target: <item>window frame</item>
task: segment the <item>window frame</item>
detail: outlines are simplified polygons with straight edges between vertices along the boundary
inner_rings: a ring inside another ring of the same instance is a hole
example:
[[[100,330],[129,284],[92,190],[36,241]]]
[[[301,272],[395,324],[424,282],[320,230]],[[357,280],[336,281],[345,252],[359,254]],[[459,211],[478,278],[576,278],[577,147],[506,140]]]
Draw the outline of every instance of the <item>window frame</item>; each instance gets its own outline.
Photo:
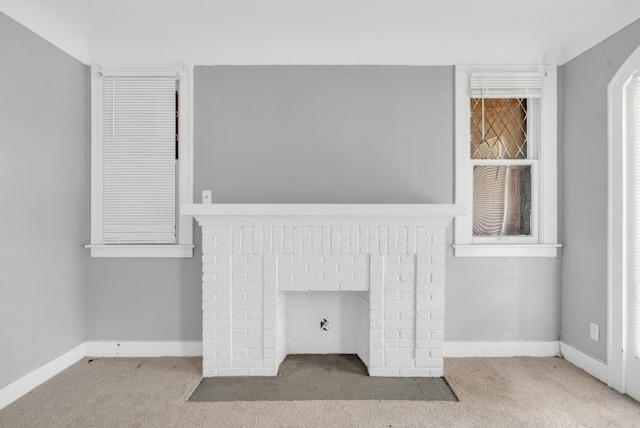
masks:
[[[455,203],[465,204],[469,207],[467,216],[454,218],[454,256],[459,257],[557,257],[560,246],[557,240],[557,71],[556,65],[518,66],[458,65],[455,69]],[[473,237],[473,165],[485,163],[471,158],[469,145],[470,131],[470,79],[472,73],[507,73],[513,75],[537,73],[543,78],[542,98],[535,101],[540,103],[540,107],[527,112],[530,119],[539,121],[540,126],[527,125],[531,132],[533,144],[529,143],[528,150],[532,151],[527,159],[489,160],[490,164],[513,164],[524,163],[532,166],[532,236],[525,236]]]
[[[193,91],[193,67],[184,65],[158,66],[101,66],[94,63],[91,67],[91,243],[85,246],[90,249],[91,257],[193,258],[193,222],[190,216],[179,216],[180,205],[193,203],[193,124],[192,113]],[[178,129],[179,141],[178,148],[176,216],[177,244],[105,244],[103,238],[103,96],[103,73],[113,75],[143,76],[160,75],[176,75],[178,82],[178,110],[179,114]]]

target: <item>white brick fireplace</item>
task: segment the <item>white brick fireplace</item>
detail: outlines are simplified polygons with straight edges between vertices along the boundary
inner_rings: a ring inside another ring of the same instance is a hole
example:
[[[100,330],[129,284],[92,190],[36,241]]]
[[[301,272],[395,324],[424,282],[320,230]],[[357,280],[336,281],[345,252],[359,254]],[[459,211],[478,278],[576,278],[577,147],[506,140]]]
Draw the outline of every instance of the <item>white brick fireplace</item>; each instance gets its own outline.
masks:
[[[235,204],[191,204],[182,206],[181,215],[194,215],[202,227],[203,297],[203,376],[275,376],[282,360],[288,353],[356,353],[367,366],[370,376],[439,377],[443,375],[445,272],[445,232],[453,216],[466,214],[462,205]]]

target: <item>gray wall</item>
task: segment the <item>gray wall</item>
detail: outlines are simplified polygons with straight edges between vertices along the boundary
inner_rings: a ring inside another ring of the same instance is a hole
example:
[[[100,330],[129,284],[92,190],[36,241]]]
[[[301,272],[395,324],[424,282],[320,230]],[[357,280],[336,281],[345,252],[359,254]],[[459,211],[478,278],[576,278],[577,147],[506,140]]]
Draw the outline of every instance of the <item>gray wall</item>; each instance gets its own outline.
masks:
[[[194,259],[87,258],[87,340],[185,341],[202,339],[202,308],[200,229],[193,228],[198,239]]]
[[[195,198],[199,202],[201,190],[211,188],[214,202],[403,203],[451,203],[453,199],[454,167],[453,67],[351,66],[273,67],[266,66],[232,67],[195,67]],[[535,341],[558,340],[560,327],[560,263],[558,259],[534,259],[454,258],[449,250],[447,264],[446,339],[452,341]]]
[[[202,189],[212,189],[214,202],[449,203],[453,201],[454,166],[453,121],[454,67],[350,66],[200,66],[195,68],[194,145],[194,198],[199,202]],[[558,259],[455,259],[449,250],[446,319],[447,341],[544,341],[559,339],[560,265]],[[87,263],[87,340],[197,340],[201,338],[200,248],[193,260],[150,260],[90,259]],[[194,230],[199,240],[200,227]]]
[[[563,122],[562,143],[563,147],[564,247],[562,285],[562,341],[606,362],[607,323],[607,85],[627,58],[640,44],[640,20],[632,24],[563,66]],[[600,325],[600,341],[596,342],[589,339],[589,327],[591,321]]]
[[[88,117],[87,68],[0,12],[0,144],[2,151],[0,155],[0,196],[2,203],[0,232],[0,386],[4,386],[66,352],[85,340],[84,244],[87,238],[86,195],[85,151],[88,132]],[[29,341],[34,335],[38,352],[33,352]]]

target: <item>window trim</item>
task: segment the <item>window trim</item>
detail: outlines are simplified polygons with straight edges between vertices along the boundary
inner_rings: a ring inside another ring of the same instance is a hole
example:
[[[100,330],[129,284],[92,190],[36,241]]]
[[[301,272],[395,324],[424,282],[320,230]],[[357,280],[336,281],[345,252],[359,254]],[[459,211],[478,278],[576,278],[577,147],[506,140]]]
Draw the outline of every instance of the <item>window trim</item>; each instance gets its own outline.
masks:
[[[542,66],[500,66],[458,65],[455,70],[455,203],[469,205],[469,216],[455,218],[454,245],[454,256],[459,257],[556,257],[561,246],[557,240],[557,105],[557,69],[556,65]],[[473,206],[473,179],[470,166],[473,162],[469,155],[470,116],[469,105],[469,97],[470,75],[475,72],[504,73],[540,73],[544,76],[541,113],[542,134],[536,149],[537,159],[527,159],[537,164],[537,179],[533,185],[536,192],[537,204],[537,234],[530,243],[531,238],[523,239],[504,237],[491,243],[474,241],[472,236]]]
[[[91,67],[91,244],[84,246],[90,249],[91,257],[142,257],[193,258],[193,222],[191,217],[179,215],[180,206],[193,203],[193,117],[192,113],[193,99],[193,67],[184,65],[162,66],[100,66],[94,63]],[[178,134],[180,139],[178,149],[176,221],[178,239],[176,244],[156,244],[132,245],[104,244],[102,227],[103,221],[103,127],[102,123],[103,103],[103,73],[115,74],[141,75],[160,74],[173,74],[179,77],[178,89],[179,93],[178,106],[179,115]]]

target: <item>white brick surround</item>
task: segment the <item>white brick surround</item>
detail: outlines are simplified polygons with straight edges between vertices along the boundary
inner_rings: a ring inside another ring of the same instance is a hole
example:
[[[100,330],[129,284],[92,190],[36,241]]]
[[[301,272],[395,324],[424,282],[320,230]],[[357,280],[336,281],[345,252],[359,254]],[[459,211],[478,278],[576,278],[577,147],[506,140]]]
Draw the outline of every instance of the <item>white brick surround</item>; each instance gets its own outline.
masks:
[[[257,204],[229,205],[198,205],[183,205],[182,215],[194,214],[202,227],[203,279],[203,376],[274,376],[287,352],[286,331],[296,327],[286,325],[286,294],[303,292],[357,292],[358,314],[369,317],[357,323],[368,327],[368,331],[359,331],[357,341],[353,345],[373,376],[439,377],[443,375],[445,271],[445,232],[452,216],[464,213],[464,205],[264,205]]]

